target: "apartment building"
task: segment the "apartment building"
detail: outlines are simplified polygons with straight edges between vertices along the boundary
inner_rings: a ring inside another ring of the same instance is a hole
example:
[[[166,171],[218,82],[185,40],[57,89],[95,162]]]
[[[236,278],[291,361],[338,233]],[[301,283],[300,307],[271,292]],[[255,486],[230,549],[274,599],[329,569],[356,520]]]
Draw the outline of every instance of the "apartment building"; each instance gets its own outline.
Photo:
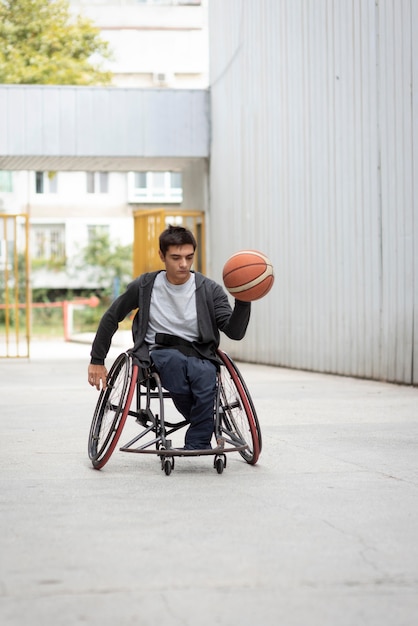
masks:
[[[133,242],[133,212],[158,207],[182,208],[183,199],[183,172],[178,169],[168,170],[112,171],[110,163],[104,171],[0,171],[0,212],[13,213],[28,213],[30,217],[30,253],[33,264],[32,283],[33,288],[70,289],[76,290],[96,285],[86,283],[86,275],[73,269],[81,249],[98,233],[110,233],[113,242],[125,245]],[[109,41],[114,56],[108,65],[113,74],[112,88],[119,89],[143,88],[160,89],[205,89],[208,83],[208,53],[206,8],[204,2],[167,0],[90,0],[70,2],[71,10],[89,16],[100,29],[103,38]]]

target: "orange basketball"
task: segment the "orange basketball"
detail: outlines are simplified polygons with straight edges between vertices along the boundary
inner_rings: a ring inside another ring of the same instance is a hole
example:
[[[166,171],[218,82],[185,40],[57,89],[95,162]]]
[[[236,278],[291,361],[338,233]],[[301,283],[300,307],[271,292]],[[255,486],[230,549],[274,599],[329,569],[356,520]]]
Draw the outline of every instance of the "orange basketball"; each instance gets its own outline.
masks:
[[[249,302],[262,298],[269,292],[273,285],[274,279],[273,267],[267,256],[255,250],[243,250],[236,253],[229,258],[225,264],[223,270],[223,279],[225,287],[232,296],[238,300]]]

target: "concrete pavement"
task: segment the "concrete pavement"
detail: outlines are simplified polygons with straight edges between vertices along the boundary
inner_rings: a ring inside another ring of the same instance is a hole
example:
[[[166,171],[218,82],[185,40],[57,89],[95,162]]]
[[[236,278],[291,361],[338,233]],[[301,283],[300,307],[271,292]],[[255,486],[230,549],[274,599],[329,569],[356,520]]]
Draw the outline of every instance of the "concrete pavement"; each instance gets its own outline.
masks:
[[[227,468],[221,476],[214,471],[211,457],[178,459],[174,472],[167,478],[154,456],[115,453],[101,472],[92,469],[87,456],[87,436],[97,394],[86,382],[89,345],[59,342],[33,343],[30,360],[0,360],[1,411],[0,430],[1,529],[0,540],[0,623],[4,626],[136,625],[141,626],[254,626],[413,626],[418,620],[418,389],[387,384],[248,364],[239,364],[255,402],[263,432],[263,451],[256,467],[248,466],[239,455],[229,455]],[[111,358],[121,350],[115,344]]]

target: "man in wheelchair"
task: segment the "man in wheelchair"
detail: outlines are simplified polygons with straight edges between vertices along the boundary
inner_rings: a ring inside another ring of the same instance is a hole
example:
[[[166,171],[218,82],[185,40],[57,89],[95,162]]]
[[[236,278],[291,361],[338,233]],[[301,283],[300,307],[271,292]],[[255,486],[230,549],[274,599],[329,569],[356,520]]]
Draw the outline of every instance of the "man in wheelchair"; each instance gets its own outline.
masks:
[[[220,330],[232,339],[239,340],[244,337],[250,317],[251,303],[236,300],[232,309],[225,290],[214,281],[197,272],[191,270],[197,245],[192,232],[180,226],[170,226],[159,236],[159,255],[166,269],[143,274],[130,283],[125,292],[116,299],[102,317],[91,349],[91,361],[88,368],[88,382],[99,390],[106,387],[107,370],[105,366],[105,360],[118,325],[131,311],[137,309],[132,328],[134,344],[132,355],[138,366],[148,367],[153,363],[160,376],[163,387],[168,391],[177,409],[190,424],[185,435],[185,450],[206,450],[211,448],[211,440],[214,428],[213,411],[216,386],[216,373],[220,363],[216,353],[220,340]]]

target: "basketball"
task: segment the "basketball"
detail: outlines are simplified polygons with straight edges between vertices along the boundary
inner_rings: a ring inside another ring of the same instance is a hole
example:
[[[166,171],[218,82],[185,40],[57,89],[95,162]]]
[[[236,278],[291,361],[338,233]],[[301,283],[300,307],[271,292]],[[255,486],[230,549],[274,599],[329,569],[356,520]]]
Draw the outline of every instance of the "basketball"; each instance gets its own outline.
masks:
[[[225,287],[232,296],[238,300],[249,302],[263,298],[271,289],[274,282],[274,276],[273,267],[268,257],[260,252],[253,250],[242,250],[232,255],[226,262],[223,269],[223,279]]]

